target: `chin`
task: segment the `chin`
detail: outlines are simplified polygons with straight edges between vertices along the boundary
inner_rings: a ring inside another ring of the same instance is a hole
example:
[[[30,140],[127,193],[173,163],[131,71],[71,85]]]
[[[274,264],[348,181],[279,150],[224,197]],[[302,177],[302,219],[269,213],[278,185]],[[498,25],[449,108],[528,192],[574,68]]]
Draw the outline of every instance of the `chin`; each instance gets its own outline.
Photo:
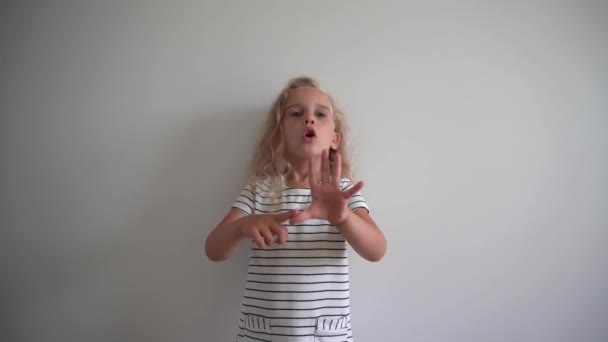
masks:
[[[322,150],[317,151],[311,150],[300,150],[292,154],[291,152],[289,155],[291,160],[307,161],[311,156],[316,156],[321,155],[322,151]]]
[[[307,144],[305,145],[301,145],[291,151],[289,151],[289,155],[293,158],[298,160],[302,160],[302,159],[306,160],[312,156],[314,157],[322,155],[323,147],[315,146],[311,144]],[[332,147],[327,147],[330,148]]]

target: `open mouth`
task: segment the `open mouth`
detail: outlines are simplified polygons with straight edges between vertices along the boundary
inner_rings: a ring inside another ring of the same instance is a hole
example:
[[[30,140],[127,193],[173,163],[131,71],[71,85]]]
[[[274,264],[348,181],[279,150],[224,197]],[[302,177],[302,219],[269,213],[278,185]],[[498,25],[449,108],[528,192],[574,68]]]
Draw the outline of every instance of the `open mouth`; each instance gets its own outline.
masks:
[[[309,138],[313,138],[316,137],[316,133],[314,129],[310,128],[307,128],[305,133],[305,137]]]

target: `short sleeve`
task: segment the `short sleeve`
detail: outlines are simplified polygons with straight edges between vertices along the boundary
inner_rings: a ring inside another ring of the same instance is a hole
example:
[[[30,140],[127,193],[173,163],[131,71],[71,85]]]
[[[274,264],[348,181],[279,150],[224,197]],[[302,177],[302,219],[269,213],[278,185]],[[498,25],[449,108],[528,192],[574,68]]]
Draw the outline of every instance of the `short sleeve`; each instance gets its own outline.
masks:
[[[359,208],[363,208],[370,212],[369,208],[361,192],[357,192],[350,197],[348,203],[348,207],[351,211]],[[343,191],[347,190],[353,187],[354,185],[351,180],[346,178],[342,178],[340,186]]]
[[[254,201],[255,195],[253,186],[247,184],[242,190],[231,207],[232,208],[237,209],[241,211],[247,215],[252,215],[254,212]]]

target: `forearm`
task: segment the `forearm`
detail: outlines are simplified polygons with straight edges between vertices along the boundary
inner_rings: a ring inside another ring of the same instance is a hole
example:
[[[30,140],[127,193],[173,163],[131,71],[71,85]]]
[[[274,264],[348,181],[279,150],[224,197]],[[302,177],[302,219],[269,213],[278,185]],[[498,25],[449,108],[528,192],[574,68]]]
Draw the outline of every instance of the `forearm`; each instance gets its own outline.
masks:
[[[241,233],[239,226],[241,220],[237,220],[232,222],[218,225],[208,236],[205,242],[205,252],[208,258],[212,261],[223,261],[235,254],[244,238]]]
[[[385,254],[387,246],[386,240],[383,234],[380,230],[374,223],[367,221],[362,217],[353,212],[351,212],[345,220],[341,223],[335,226],[341,232],[345,239],[359,255],[369,261],[379,261]]]

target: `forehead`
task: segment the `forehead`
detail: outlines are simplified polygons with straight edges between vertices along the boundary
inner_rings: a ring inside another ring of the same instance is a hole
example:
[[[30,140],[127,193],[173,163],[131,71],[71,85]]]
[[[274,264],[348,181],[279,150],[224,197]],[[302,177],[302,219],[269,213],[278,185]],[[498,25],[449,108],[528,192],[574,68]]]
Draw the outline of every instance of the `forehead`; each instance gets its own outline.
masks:
[[[313,87],[298,87],[300,88],[290,89],[288,97],[286,104],[286,108],[292,105],[308,105],[315,104],[325,106],[331,108],[329,97],[324,92],[317,88]]]

